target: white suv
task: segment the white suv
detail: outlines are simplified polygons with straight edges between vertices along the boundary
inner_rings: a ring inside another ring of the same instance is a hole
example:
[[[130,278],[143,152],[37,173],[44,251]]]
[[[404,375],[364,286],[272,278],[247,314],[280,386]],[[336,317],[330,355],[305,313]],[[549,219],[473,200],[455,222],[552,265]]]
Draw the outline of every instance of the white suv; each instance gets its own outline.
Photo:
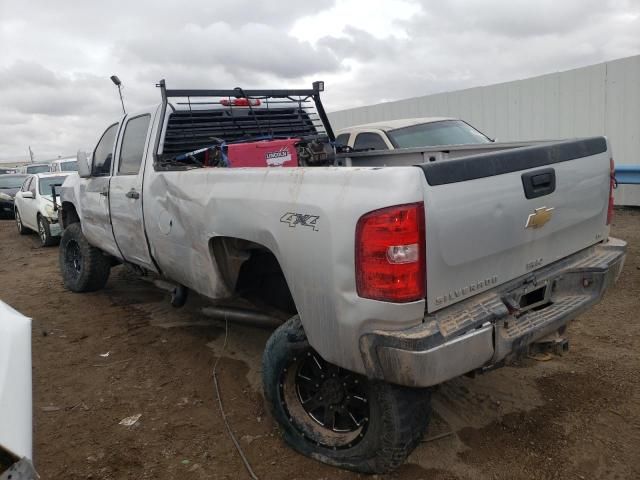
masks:
[[[25,235],[31,230],[38,231],[43,247],[58,244],[61,232],[61,228],[58,219],[58,213],[54,203],[54,190],[56,198],[59,194],[59,190],[66,177],[73,172],[59,172],[55,173],[40,173],[28,176],[19,192],[16,193],[14,201],[15,207],[15,216],[18,232]]]

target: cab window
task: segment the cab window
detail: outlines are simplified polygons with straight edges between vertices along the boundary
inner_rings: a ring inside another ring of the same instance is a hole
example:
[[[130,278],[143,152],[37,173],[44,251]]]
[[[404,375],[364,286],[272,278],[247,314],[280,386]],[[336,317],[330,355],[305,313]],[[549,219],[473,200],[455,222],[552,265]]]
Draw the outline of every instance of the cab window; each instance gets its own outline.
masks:
[[[150,121],[150,115],[143,115],[129,120],[126,125],[121,147],[120,152],[120,157],[118,171],[119,174],[138,174],[143,157],[146,139]]]
[[[371,132],[364,132],[358,134],[355,140],[354,145],[354,150],[358,151],[377,150],[389,150],[384,140],[379,134]]]
[[[104,132],[95,149],[93,157],[92,168],[92,176],[106,176],[110,175],[114,146],[117,133],[118,124],[116,123],[111,126]]]
[[[350,135],[350,133],[345,133],[341,134],[336,137],[335,144],[336,148],[343,148],[348,146],[348,142]]]

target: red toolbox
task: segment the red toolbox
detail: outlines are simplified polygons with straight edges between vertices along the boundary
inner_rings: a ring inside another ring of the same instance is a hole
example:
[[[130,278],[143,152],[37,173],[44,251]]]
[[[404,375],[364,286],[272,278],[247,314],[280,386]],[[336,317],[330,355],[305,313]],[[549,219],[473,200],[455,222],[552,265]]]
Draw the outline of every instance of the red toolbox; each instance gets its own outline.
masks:
[[[296,145],[301,139],[277,139],[275,140],[266,140],[253,142],[232,144],[227,144],[227,160],[229,168],[256,167],[298,167],[298,157]]]

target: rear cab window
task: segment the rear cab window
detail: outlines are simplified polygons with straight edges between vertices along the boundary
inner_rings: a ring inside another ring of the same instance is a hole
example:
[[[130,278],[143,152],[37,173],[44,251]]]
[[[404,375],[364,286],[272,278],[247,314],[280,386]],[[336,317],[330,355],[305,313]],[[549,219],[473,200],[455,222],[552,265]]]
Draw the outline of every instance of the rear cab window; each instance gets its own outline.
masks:
[[[139,172],[143,157],[145,148],[150,121],[150,115],[146,114],[130,119],[126,124],[123,138],[120,150],[118,174],[123,175],[134,175]]]
[[[94,151],[92,165],[92,176],[106,176],[110,175],[111,169],[111,165],[113,158],[113,153],[119,123],[115,123],[106,129],[99,141]]]

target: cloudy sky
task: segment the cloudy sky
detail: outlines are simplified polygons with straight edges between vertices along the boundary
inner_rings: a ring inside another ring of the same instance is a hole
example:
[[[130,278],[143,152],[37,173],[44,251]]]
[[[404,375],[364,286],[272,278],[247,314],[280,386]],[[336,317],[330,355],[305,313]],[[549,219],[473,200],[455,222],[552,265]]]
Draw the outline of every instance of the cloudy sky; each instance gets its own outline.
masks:
[[[325,103],[328,111],[509,80],[582,66],[640,53],[640,0],[314,0],[252,0],[193,0],[189,1],[137,0],[101,2],[61,0],[0,0],[0,160],[25,160],[29,144],[39,160],[75,153],[80,148],[92,148],[107,124],[119,116],[121,106],[109,76],[116,73],[125,84],[124,95],[127,108],[132,111],[160,101],[155,84],[162,77],[173,88],[305,87],[318,78],[326,81]]]

